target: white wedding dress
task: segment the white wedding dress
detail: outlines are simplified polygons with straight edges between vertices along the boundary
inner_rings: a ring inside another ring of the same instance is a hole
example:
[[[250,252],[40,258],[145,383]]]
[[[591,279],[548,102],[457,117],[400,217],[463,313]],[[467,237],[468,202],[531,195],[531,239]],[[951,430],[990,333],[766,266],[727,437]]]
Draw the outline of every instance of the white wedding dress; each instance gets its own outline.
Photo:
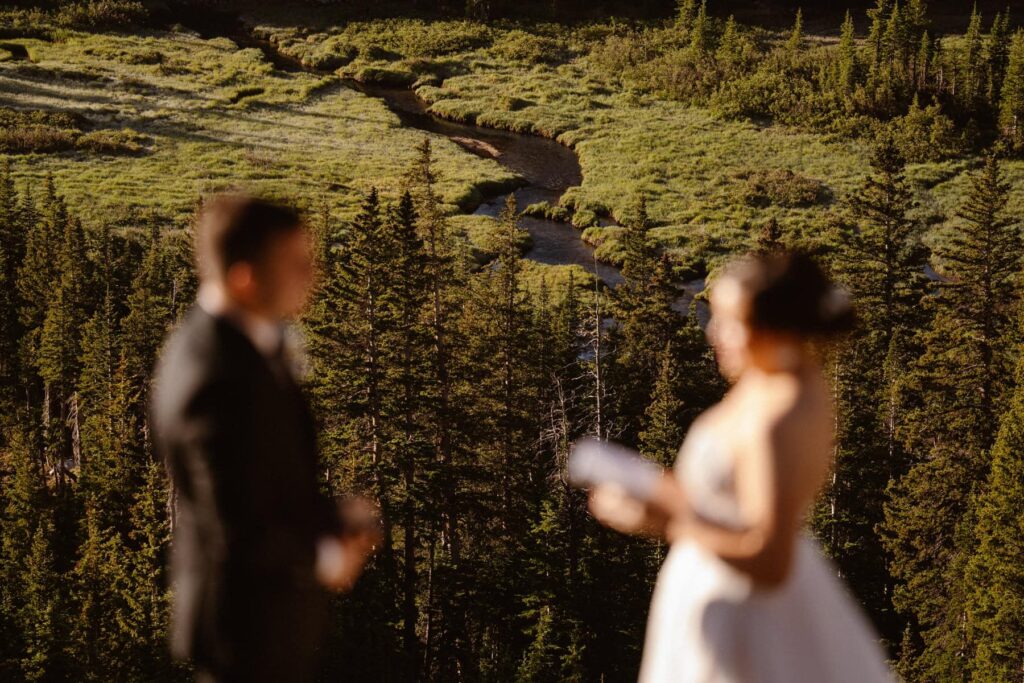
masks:
[[[836,574],[835,566],[823,556],[814,538],[802,533],[789,577],[776,589],[755,589],[748,578],[690,540],[673,543],[658,577],[648,621],[639,683],[870,683],[895,681],[872,626]],[[681,447],[675,469],[688,496],[701,515],[727,526],[743,523],[733,488],[733,460],[728,448],[707,429],[694,426]]]

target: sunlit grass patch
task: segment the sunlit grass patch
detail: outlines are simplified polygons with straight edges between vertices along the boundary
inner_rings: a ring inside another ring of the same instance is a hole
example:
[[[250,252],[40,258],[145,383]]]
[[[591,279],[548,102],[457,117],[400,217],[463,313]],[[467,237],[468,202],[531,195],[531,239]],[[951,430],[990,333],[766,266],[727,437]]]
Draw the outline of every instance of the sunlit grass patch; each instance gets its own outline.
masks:
[[[385,196],[397,196],[424,132],[405,129],[383,103],[351,90],[334,76],[276,71],[257,49],[241,49],[228,39],[204,40],[189,32],[151,32],[144,35],[70,33],[63,42],[21,39],[32,60],[0,62],[0,107],[79,117],[82,144],[61,145],[62,153],[28,156],[10,148],[16,174],[22,180],[53,173],[67,198],[85,217],[101,217],[117,204],[142,212],[156,211],[172,219],[186,218],[201,193],[236,187],[311,204],[326,195],[343,218],[353,213],[359,194],[376,185]],[[441,136],[433,136],[442,198],[454,209],[478,200],[481,192],[514,184],[518,178],[492,161],[474,157]],[[146,154],[115,159],[108,155],[115,145]]]
[[[460,49],[456,40],[437,47],[444,57],[444,68],[433,62],[428,49],[403,46],[409,35],[427,41],[430,35],[419,21],[397,19],[322,28],[304,37],[302,50],[343,43],[357,47],[339,72],[357,77],[362,69],[406,70],[432,113],[447,119],[555,138],[577,150],[584,175],[582,185],[569,191],[561,203],[574,224],[586,228],[606,214],[621,220],[641,194],[647,196],[650,215],[656,224],[672,230],[659,232],[667,249],[690,258],[701,248],[724,253],[748,246],[757,226],[772,218],[778,221],[787,235],[814,240],[829,212],[836,211],[868,173],[869,142],[841,140],[784,126],[721,119],[708,110],[633,91],[590,63],[589,51],[615,30],[609,21],[550,31],[544,25],[491,24],[487,36]],[[963,175],[977,160],[912,164],[907,170],[927,220],[938,225],[950,223],[967,187]],[[603,236],[598,253],[614,261],[617,256],[614,232]],[[280,29],[286,51],[298,45],[291,29]],[[1014,183],[1013,206],[1024,205],[1024,184]],[[1020,177],[1022,162],[1006,162],[1011,177]],[[424,84],[423,72],[432,69],[443,79]],[[414,56],[421,59],[416,73],[409,66]],[[537,207],[530,212],[547,215],[551,209]]]

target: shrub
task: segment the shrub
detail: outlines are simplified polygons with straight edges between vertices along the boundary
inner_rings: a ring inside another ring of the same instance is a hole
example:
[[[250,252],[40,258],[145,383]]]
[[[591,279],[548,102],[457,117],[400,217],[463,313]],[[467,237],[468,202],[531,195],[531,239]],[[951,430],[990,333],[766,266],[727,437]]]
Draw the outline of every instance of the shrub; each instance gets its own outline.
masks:
[[[439,56],[468,51],[488,45],[491,39],[490,29],[483,23],[468,21],[441,21],[439,22],[404,22],[401,29],[394,32],[406,54],[414,56]]]
[[[54,112],[42,110],[20,110],[7,107],[0,107],[0,128],[10,128],[20,126],[36,125],[49,126],[57,128],[77,130],[86,124],[86,119],[78,114],[66,112]]]
[[[0,108],[0,153],[49,153],[77,149],[104,154],[138,153],[143,150],[142,144],[144,137],[131,129],[83,132],[81,128],[88,125],[88,121],[80,115],[64,112],[52,112],[40,110],[17,110],[9,108]]]
[[[131,0],[91,0],[87,2],[78,2],[65,5],[58,10],[54,21],[61,27],[95,29],[102,28],[114,28],[138,25],[144,23],[149,15],[143,3]]]
[[[118,56],[119,61],[126,64],[138,65],[139,64],[148,65],[161,64],[164,59],[164,55],[159,50],[143,50],[128,52],[121,52]]]
[[[366,45],[359,49],[358,57],[366,61],[394,61],[402,59],[402,54],[385,48],[378,45],[371,44]]]
[[[740,178],[744,181],[742,191],[743,200],[750,206],[765,207],[771,205],[786,207],[804,207],[824,202],[828,199],[827,187],[820,181],[803,176],[787,169],[764,170],[741,174]]]
[[[678,48],[659,56],[634,71],[633,80],[646,89],[660,93],[671,99],[692,104],[704,103],[709,96],[714,93],[722,79],[714,61],[698,55],[688,48]]]
[[[506,59],[535,64],[545,63],[550,64],[565,62],[568,58],[569,53],[564,43],[556,39],[533,34],[517,29],[506,32],[494,44],[492,49],[497,55]]]
[[[638,64],[646,64],[656,56],[655,47],[647,38],[647,34],[631,32],[625,35],[612,35],[592,50],[590,54],[591,64],[607,74],[614,76],[621,76]]]
[[[61,112],[52,112],[40,110],[30,110],[26,111],[3,107],[0,111],[0,152],[11,153],[45,153],[62,151],[73,148],[84,119],[77,115]]]
[[[896,145],[908,162],[917,162],[936,161],[955,156],[962,152],[968,141],[958,138],[953,121],[942,113],[938,102],[926,108],[920,107],[916,98],[904,116],[893,119],[889,125],[889,130]]]
[[[62,151],[73,148],[75,140],[75,132],[46,125],[35,125],[31,124],[7,128],[0,128],[0,152],[15,154],[24,153],[42,153]]]
[[[85,133],[79,136],[75,142],[75,148],[99,154],[136,154],[143,150],[142,142],[146,139],[137,132],[130,129],[120,130],[99,130]]]
[[[43,40],[52,40],[52,32],[48,26],[49,16],[45,11],[37,7],[18,9],[11,7],[11,3],[5,3],[5,7],[0,10],[0,38],[37,38]],[[26,55],[10,50],[10,46],[6,46],[10,52],[14,52],[14,57],[23,59]],[[24,46],[16,45],[14,47],[24,50]]]

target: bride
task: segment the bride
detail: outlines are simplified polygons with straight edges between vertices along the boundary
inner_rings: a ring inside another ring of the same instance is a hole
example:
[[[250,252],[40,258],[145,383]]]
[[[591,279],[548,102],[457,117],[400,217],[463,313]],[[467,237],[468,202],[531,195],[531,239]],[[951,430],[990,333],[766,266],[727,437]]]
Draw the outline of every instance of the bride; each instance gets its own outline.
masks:
[[[832,286],[811,258],[798,252],[783,252],[765,256],[749,256],[731,265],[711,289],[711,317],[707,331],[721,369],[734,384],[722,401],[696,418],[679,451],[675,467],[660,480],[652,502],[642,503],[610,483],[591,491],[590,510],[603,523],[622,532],[660,534],[672,544],[655,586],[640,671],[640,683],[686,682],[865,683],[894,680],[872,628],[812,538],[803,529],[804,516],[828,474],[833,441],[831,396],[810,342],[852,328],[854,314],[843,291]]]

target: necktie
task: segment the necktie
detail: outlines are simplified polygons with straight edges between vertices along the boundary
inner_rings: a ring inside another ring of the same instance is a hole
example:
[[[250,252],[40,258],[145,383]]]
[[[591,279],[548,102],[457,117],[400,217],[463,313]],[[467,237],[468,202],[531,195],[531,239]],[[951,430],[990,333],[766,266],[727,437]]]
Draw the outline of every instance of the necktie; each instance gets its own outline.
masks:
[[[282,380],[290,381],[292,376],[291,370],[286,351],[286,346],[284,328],[278,329],[278,338],[274,348],[268,358],[269,363],[275,373]]]

